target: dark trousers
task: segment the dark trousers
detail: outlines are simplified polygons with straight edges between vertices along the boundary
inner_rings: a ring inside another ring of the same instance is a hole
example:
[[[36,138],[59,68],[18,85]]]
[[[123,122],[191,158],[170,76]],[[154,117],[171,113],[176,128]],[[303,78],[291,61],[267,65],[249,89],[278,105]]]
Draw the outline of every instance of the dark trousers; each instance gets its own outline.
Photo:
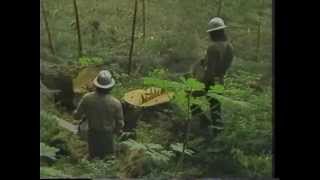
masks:
[[[221,118],[221,104],[218,100],[214,98],[208,97],[210,112],[211,120],[207,118],[200,106],[193,104],[191,107],[192,116],[199,116],[200,122],[200,128],[205,136],[207,136],[211,133],[216,134],[220,131],[217,128],[216,129],[215,127],[213,132],[208,132],[210,131],[209,127],[211,126],[218,127],[222,127],[223,125]]]
[[[212,125],[217,126],[222,126],[221,117],[221,104],[219,100],[213,97],[206,96],[208,100],[209,104],[211,117],[212,121]],[[206,94],[210,88],[210,86],[214,86],[216,84],[224,84],[224,79],[222,75],[221,77],[217,77],[212,80],[205,83],[205,88]]]
[[[90,159],[99,158],[99,159],[103,159],[106,155],[113,154],[114,152],[114,143],[113,134],[111,131],[103,130],[98,130],[100,131],[94,130],[89,130],[88,133],[88,141],[89,155]]]
[[[200,106],[193,104],[191,107],[192,116],[199,116],[200,120],[200,129],[202,129],[205,136],[207,136],[212,133],[215,135],[219,133],[219,130],[216,128],[214,128],[213,132],[210,132],[209,126],[222,127],[223,125],[221,117],[221,104],[219,100],[217,99],[206,95],[208,91],[210,86],[214,85],[214,82],[208,82],[210,83],[205,83],[205,91],[194,92],[192,95],[194,97],[206,96],[207,99],[209,103],[210,112],[211,120],[206,117],[208,116],[205,116],[203,111]],[[223,84],[223,78],[222,80],[218,82]]]
[[[222,126],[221,111],[221,105],[220,100],[219,102],[216,98],[210,97],[208,97],[209,105],[211,110],[210,113],[212,120],[212,125],[217,126]]]

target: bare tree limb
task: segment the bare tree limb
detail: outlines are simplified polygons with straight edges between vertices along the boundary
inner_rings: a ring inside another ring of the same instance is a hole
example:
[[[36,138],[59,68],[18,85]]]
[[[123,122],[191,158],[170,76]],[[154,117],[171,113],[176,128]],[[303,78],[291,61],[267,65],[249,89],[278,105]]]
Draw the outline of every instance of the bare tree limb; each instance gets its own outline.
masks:
[[[50,28],[48,23],[46,11],[45,6],[43,0],[40,1],[41,5],[42,15],[44,22],[45,28],[47,33],[49,45],[49,49],[50,49],[53,55],[55,55],[55,51],[53,45],[51,34]]]
[[[131,42],[130,50],[129,55],[128,73],[129,74],[131,73],[132,63],[132,57],[134,46],[135,33],[136,21],[137,8],[138,2],[139,1],[135,0],[134,9],[133,20],[132,27]]]
[[[74,9],[75,13],[76,23],[77,34],[78,40],[78,56],[81,57],[82,55],[82,47],[81,34],[80,27],[79,16],[78,12],[77,1],[75,0],[73,0]]]
[[[146,15],[145,4],[145,0],[142,0],[142,14],[143,28],[143,42],[145,42],[146,28]]]

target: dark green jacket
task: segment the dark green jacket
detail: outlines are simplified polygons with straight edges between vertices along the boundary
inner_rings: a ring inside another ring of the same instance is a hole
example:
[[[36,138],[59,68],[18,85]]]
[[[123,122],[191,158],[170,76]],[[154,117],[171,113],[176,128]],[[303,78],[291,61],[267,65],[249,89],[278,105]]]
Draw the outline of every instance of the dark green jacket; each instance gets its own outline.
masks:
[[[207,51],[206,57],[195,65],[193,68],[193,73],[196,77],[199,80],[205,83],[214,83],[215,79],[223,79],[224,76],[231,64],[233,59],[233,48],[231,44],[229,42],[225,41],[221,41],[219,42],[212,42],[208,48]]]
[[[118,131],[123,128],[124,124],[123,111],[122,106],[119,100],[108,94],[106,95],[100,94],[96,92],[92,92],[86,94],[80,101],[78,106],[74,114],[76,119],[80,119],[84,118],[88,120],[88,128],[90,132],[90,130],[97,131],[101,131],[106,130],[114,132],[114,131]]]

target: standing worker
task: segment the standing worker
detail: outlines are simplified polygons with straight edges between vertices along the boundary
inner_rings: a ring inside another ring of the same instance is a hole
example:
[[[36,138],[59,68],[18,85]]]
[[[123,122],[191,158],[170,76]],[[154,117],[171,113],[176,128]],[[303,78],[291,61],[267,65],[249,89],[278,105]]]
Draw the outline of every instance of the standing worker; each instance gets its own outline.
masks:
[[[122,106],[119,100],[110,95],[111,89],[115,85],[115,81],[112,77],[111,72],[104,70],[99,72],[98,76],[94,79],[93,83],[96,88],[95,92],[91,92],[84,95],[84,96],[80,101],[78,106],[74,113],[74,117],[77,119],[82,119],[84,118],[88,120],[88,141],[89,155],[90,159],[97,158],[103,159],[107,155],[114,153],[114,134],[120,133],[124,125],[123,111]]]
[[[231,44],[228,40],[224,30],[226,26],[221,18],[215,17],[209,21],[207,33],[208,32],[211,40],[210,44],[207,50],[206,57],[196,64],[193,69],[193,75],[199,80],[205,84],[205,93],[207,93],[211,86],[218,84],[224,85],[224,77],[233,60],[233,48]],[[211,116],[212,122],[202,122],[202,126],[208,127],[210,125],[218,126],[222,127],[221,110],[221,104],[217,99],[209,97],[209,101],[211,112]],[[197,106],[193,106],[193,114],[203,112]]]

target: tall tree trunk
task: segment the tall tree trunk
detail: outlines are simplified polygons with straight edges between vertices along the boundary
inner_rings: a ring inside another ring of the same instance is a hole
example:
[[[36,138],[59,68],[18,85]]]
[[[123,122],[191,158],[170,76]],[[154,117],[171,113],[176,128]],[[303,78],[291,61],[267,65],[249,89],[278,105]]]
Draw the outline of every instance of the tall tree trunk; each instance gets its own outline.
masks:
[[[146,23],[145,19],[146,21],[145,12],[145,0],[142,0],[142,14],[143,28],[143,42],[145,42],[146,27]]]
[[[256,52],[256,61],[258,62],[260,61],[260,57],[261,41],[261,17],[259,17],[259,21],[257,27],[257,37]]]
[[[223,0],[219,0],[218,4],[218,8],[217,15],[219,18],[221,16],[223,4]]]
[[[75,13],[76,23],[77,34],[78,42],[78,56],[81,57],[82,55],[82,46],[81,33],[80,28],[79,17],[77,4],[76,0],[73,0],[74,9]]]
[[[244,1],[238,0],[237,7],[238,12],[241,13],[243,9],[242,8],[242,2]]]
[[[138,0],[135,0],[134,9],[133,20],[132,27],[131,42],[130,50],[129,55],[128,73],[129,74],[131,73],[132,63],[132,57],[134,46],[135,33],[136,21],[137,8],[138,4]]]
[[[262,34],[262,26],[263,16],[264,0],[261,0],[261,7],[259,11],[260,11],[259,13],[259,17],[257,25],[257,37],[256,54],[256,60],[258,63],[261,59],[261,50]]]
[[[50,28],[48,23],[46,11],[43,0],[40,1],[41,5],[42,15],[44,22],[45,28],[47,33],[49,45],[49,48],[53,55],[55,55],[55,51],[53,45],[51,34]]]

